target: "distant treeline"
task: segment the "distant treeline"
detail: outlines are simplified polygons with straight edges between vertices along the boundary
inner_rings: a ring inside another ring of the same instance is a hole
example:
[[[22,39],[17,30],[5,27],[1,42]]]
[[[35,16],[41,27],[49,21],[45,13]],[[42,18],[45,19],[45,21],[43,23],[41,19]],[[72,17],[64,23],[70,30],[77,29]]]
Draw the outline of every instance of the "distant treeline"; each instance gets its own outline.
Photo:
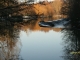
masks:
[[[9,6],[13,6],[13,5],[17,4],[17,1],[13,0],[0,0],[0,8]]]
[[[9,15],[9,14],[13,14],[14,13],[14,14],[19,14],[20,15],[20,14],[23,15],[26,14],[26,15],[31,15],[31,14],[34,15],[35,14],[36,15],[36,14],[46,15],[45,13],[49,13],[49,14],[47,14],[47,15],[56,14],[56,15],[59,15],[62,14],[62,15],[67,15],[70,16],[71,13],[72,13],[72,11],[75,11],[76,10],[76,11],[79,11],[79,4],[80,4],[79,2],[79,0],[77,1],[76,0],[60,0],[60,1],[56,0],[54,2],[50,3],[50,5],[48,5],[48,3],[46,4],[44,3],[44,5],[39,3],[34,5],[26,5],[25,2],[21,4],[19,4],[17,0],[0,0],[0,17],[1,15]],[[22,4],[26,6],[22,6]],[[39,8],[38,6],[40,6]],[[46,9],[48,9],[46,10]],[[49,10],[49,9],[51,9]],[[50,12],[50,11],[52,11]],[[25,1],[26,1],[26,0]],[[30,0],[31,1],[31,0]],[[52,10],[53,10],[53,11]],[[45,11],[46,11],[46,12]],[[45,12],[45,13],[44,13]],[[53,12],[53,13],[52,12]],[[78,12],[77,12],[78,13]]]

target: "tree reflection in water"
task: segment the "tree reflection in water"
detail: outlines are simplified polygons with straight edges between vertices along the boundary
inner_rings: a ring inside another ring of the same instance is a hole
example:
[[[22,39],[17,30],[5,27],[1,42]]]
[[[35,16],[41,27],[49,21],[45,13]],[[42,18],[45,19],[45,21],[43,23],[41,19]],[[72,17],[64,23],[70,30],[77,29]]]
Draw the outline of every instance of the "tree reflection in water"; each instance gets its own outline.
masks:
[[[64,50],[65,54],[64,55],[66,56],[63,56],[65,60],[80,60],[80,7],[79,3],[80,5],[80,0],[68,0],[70,4],[70,9],[69,7],[70,11],[69,9],[69,15],[68,15],[71,20],[70,24],[71,22],[71,28],[69,29],[65,29],[62,31],[64,34],[64,44],[65,42]]]
[[[65,55],[64,53],[65,57],[64,55],[65,60],[80,60],[80,30],[75,30],[77,29],[73,30],[68,29],[66,30],[67,29],[63,30],[64,36],[63,41],[64,39],[65,46],[64,44],[64,49]]]
[[[40,17],[38,20],[35,20],[23,21],[24,22],[20,21],[22,22],[18,21],[13,22],[11,21],[12,22],[8,21],[1,21],[0,24],[0,60],[10,60],[8,59],[14,60],[18,60],[22,59],[20,55],[21,45],[20,38],[19,40],[20,31],[22,30],[26,32],[27,34],[32,31],[39,31],[50,32],[48,31],[53,30],[57,31],[57,29],[56,29],[52,28],[47,28],[41,27],[38,25],[39,21],[41,21]],[[43,19],[46,21],[51,20],[49,18],[45,18],[47,19]],[[62,29],[58,29],[58,30],[60,30]]]
[[[0,22],[0,60],[20,60],[20,55],[21,43],[19,39],[18,40],[19,36],[19,32],[20,32],[18,28],[14,27],[14,24],[10,23],[11,22],[7,22],[7,24],[4,22]]]

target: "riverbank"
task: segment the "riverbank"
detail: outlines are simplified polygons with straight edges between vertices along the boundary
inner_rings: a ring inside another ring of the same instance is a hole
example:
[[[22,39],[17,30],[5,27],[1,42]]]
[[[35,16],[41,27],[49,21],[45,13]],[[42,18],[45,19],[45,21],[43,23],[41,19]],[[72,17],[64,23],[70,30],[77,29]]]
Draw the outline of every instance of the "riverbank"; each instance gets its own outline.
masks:
[[[60,8],[61,10],[60,6],[61,8],[61,2],[58,3],[60,3],[57,7],[56,5],[57,9],[56,10],[54,6],[55,4],[54,3],[56,2],[41,2],[43,3],[30,4],[27,5],[26,3],[14,6],[10,6],[9,8],[9,6],[5,8],[1,9],[0,10],[0,16],[23,16],[27,15],[31,16],[35,15],[33,16],[46,17],[51,17],[56,14],[60,14]]]

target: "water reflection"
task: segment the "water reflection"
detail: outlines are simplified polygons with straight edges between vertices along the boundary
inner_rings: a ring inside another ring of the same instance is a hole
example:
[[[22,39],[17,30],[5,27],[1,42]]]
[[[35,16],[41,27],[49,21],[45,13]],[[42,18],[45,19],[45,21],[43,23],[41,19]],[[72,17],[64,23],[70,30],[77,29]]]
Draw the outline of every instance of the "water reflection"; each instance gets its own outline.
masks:
[[[61,15],[54,15],[53,18],[45,18],[43,19],[38,18],[38,20],[32,20],[24,21],[22,20],[22,16],[26,14],[25,12],[27,12],[27,14],[34,15],[38,14],[40,15],[39,11],[41,12],[41,16],[46,15],[46,16],[50,15],[49,16],[53,15],[53,10],[52,7],[48,10],[45,11],[45,9],[40,8],[38,8],[42,10],[37,10],[33,8],[33,6],[31,5],[26,7],[21,5],[21,7],[19,8],[20,5],[12,6],[11,5],[13,4],[13,2],[14,1],[8,1],[11,3],[12,3],[12,4],[7,3],[6,2],[5,0],[3,1],[1,0],[0,5],[1,3],[0,16],[1,16],[0,19],[0,60],[18,60],[22,59],[20,53],[21,47],[21,43],[26,44],[23,51],[24,53],[24,55],[22,52],[23,57],[26,59],[31,58],[31,56],[34,60],[37,56],[37,59],[41,57],[41,60],[42,60],[43,57],[45,60],[47,60],[46,57],[50,60],[50,59],[53,60],[53,59],[56,60],[63,60],[59,58],[60,54],[61,55],[60,51],[63,50],[60,48],[62,48],[60,44],[61,40],[61,34],[60,32],[61,30],[64,35],[63,41],[64,45],[64,53],[62,57],[64,58],[64,60],[80,60],[80,46],[79,48],[80,44],[79,42],[80,36],[79,37],[80,33],[80,29],[79,31],[80,25],[80,18],[79,13],[80,15],[80,8],[79,10],[80,6],[79,3],[80,1],[74,0],[66,0],[63,5],[66,6],[63,6],[62,11],[63,9],[62,13],[65,19],[66,15],[65,17],[66,14],[70,20],[71,28],[67,29],[57,28],[49,28],[41,27],[37,24],[42,20],[46,21],[55,19],[60,19],[58,18],[59,17],[55,18],[55,16],[59,16],[61,19]],[[55,6],[54,7],[56,12],[55,14],[60,14],[61,7],[60,8],[59,10],[58,8],[59,6],[62,6],[62,4],[63,3],[57,2],[53,5]],[[21,16],[21,20],[19,19],[15,19],[11,17],[13,15],[19,15]],[[29,39],[27,36],[26,38],[25,31],[27,35],[28,34],[32,32],[34,32],[32,36],[31,34],[30,40],[27,39]],[[7,19],[7,21],[2,17],[8,17],[11,19]],[[28,51],[26,55],[25,54],[24,49]],[[22,38],[23,39],[22,42],[21,42],[19,38]],[[14,21],[12,20],[20,20],[16,22],[16,21],[12,22]],[[24,35],[20,36],[21,32]],[[33,39],[31,39],[31,37],[34,38],[34,42]],[[23,9],[27,9],[26,11]],[[56,7],[55,5],[57,3]],[[48,6],[47,10],[49,8]],[[66,9],[63,8],[67,7],[66,8]],[[30,11],[29,13],[29,8],[30,10]],[[45,12],[44,14],[42,13],[44,12]],[[26,41],[25,39],[26,39],[28,40]],[[56,56],[57,56],[59,57],[57,58]],[[12,7],[8,7],[10,6],[11,6]],[[30,9],[31,8],[32,6],[32,9]],[[55,39],[58,38],[60,39]],[[56,58],[52,58],[55,57],[56,57]],[[15,4],[17,4],[16,2]],[[43,12],[41,11],[43,10]],[[50,11],[51,9],[52,11]],[[43,54],[42,52],[43,50]],[[26,56],[27,54],[27,58]],[[48,15],[47,13],[48,12]],[[57,32],[54,32],[55,31]],[[49,34],[46,34],[47,33]],[[57,46],[59,47],[56,47]],[[26,49],[27,48],[29,49]],[[44,54],[44,57],[43,56]]]
[[[54,60],[52,59],[57,60],[64,60],[59,56],[62,56],[62,47],[60,43],[62,42],[61,34],[62,35],[60,32],[56,32],[52,30],[48,30],[50,31],[46,33],[41,31],[34,31],[36,32],[32,31],[31,31],[27,37],[26,33],[23,31],[21,31],[20,37],[22,42],[23,48],[21,52],[22,57],[26,60]]]
[[[70,5],[69,10],[68,16],[71,20],[70,25],[71,23],[71,28],[69,29],[65,29],[62,31],[64,34],[64,39],[63,39],[65,44],[64,45],[64,57],[63,55],[64,60],[80,60],[80,20],[79,22],[80,18],[80,14],[79,16],[80,12],[80,8],[79,10],[80,6],[79,3],[80,1],[72,0],[69,1],[69,7]]]
[[[21,31],[22,30],[27,32],[28,30],[33,31],[40,31],[49,32],[49,30],[60,31],[61,31],[61,28],[47,28],[41,27],[40,28],[39,23],[42,19],[43,18],[38,18],[38,20],[30,20],[26,22],[22,23],[24,22],[20,23],[21,27]],[[53,20],[53,18],[45,18],[42,20],[46,21]]]
[[[52,58],[56,56],[56,59],[55,57],[56,60],[58,56],[58,59],[63,60],[60,57],[62,52],[60,54],[61,49],[62,51],[62,46],[60,44],[60,42],[62,42],[60,30],[63,34],[64,32],[64,39],[63,39],[65,44],[63,45],[65,46],[64,49],[64,60],[73,59],[77,60],[78,59],[80,54],[79,53],[77,54],[78,53],[75,54],[74,52],[79,52],[80,49],[79,46],[80,45],[79,40],[80,36],[79,38],[79,33],[80,33],[78,29],[68,28],[70,29],[63,29],[62,31],[62,28],[54,28],[40,27],[38,23],[42,20],[46,21],[53,20],[53,18],[47,18],[41,19],[43,18],[38,18],[38,20],[32,20],[17,22],[8,21],[4,22],[2,21],[0,25],[0,43],[1,49],[0,47],[1,57],[0,55],[1,59],[1,60],[10,59],[14,60],[14,59],[18,60],[22,59],[22,57],[25,59],[30,59],[31,56],[31,59],[42,59],[40,58],[41,56],[43,60],[44,58],[45,60],[47,56],[48,58],[46,59],[51,59],[49,58],[54,59],[54,58]],[[21,50],[21,44],[23,44],[24,45],[22,51]],[[53,55],[54,53],[54,48],[55,48],[56,52],[55,55],[55,56]],[[55,47],[55,46],[56,46],[57,43],[57,46],[58,46],[61,48]],[[54,40],[56,40],[55,42],[56,44],[54,45]],[[27,53],[25,50],[29,51]],[[24,51],[25,51],[27,54],[25,54]],[[47,51],[50,53],[47,54]],[[24,34],[28,34],[28,36],[26,35]],[[34,42],[33,40],[32,38],[34,38]],[[55,36],[54,37],[54,38],[51,37]],[[33,55],[34,53],[35,55],[35,56]],[[28,37],[31,36],[30,38]],[[60,39],[55,39],[58,38]],[[38,43],[33,43],[36,42]],[[31,43],[33,44],[28,44]],[[46,45],[43,44],[45,43]],[[31,48],[33,47],[34,49]],[[41,53],[43,52],[44,54]],[[45,55],[44,57],[42,56]],[[37,35],[37,39],[36,37]],[[21,42],[20,40],[21,38]],[[53,46],[54,46],[53,48],[52,46]],[[48,51],[52,51],[50,52]],[[58,54],[57,52],[58,50]],[[57,32],[54,32],[55,31]],[[49,38],[46,38],[47,37]],[[43,42],[44,41],[46,42]],[[49,47],[46,47],[47,46]],[[48,50],[45,50],[46,49]],[[32,52],[33,51],[35,52]],[[39,54],[41,55],[38,55]],[[27,58],[26,56],[27,55]]]
[[[80,52],[79,54],[80,50],[80,46],[79,48],[80,44],[80,30],[75,30],[77,29],[73,30],[68,29],[63,31],[64,33],[64,40],[63,38],[64,42],[64,59],[67,60],[79,60],[80,58]]]
[[[15,27],[14,24],[13,24],[9,22],[7,22],[7,26],[5,22],[0,22],[0,60],[11,60],[18,59],[16,60],[21,59],[18,57],[20,57],[19,53],[20,55],[20,51],[21,47],[20,49],[21,45],[21,41],[19,39],[18,41],[19,35],[20,30]]]
[[[0,60],[11,60],[9,59],[14,60],[14,59],[18,60],[23,59],[20,53],[21,52],[22,42],[20,40],[21,35],[20,37],[21,30],[22,31],[26,32],[26,34],[29,34],[29,31],[31,33],[32,32],[39,31],[43,31],[41,32],[47,33],[51,31],[54,32],[52,31],[57,31],[57,32],[61,31],[61,28],[47,28],[41,27],[37,24],[43,19],[38,18],[38,20],[31,20],[25,21],[21,22],[23,21],[19,22],[15,21],[16,22],[10,21],[1,21],[0,24]],[[52,18],[44,18],[45,21],[52,20]],[[23,56],[25,55],[23,54],[22,54]],[[50,39],[52,40],[51,37]],[[47,42],[48,44],[48,41]]]

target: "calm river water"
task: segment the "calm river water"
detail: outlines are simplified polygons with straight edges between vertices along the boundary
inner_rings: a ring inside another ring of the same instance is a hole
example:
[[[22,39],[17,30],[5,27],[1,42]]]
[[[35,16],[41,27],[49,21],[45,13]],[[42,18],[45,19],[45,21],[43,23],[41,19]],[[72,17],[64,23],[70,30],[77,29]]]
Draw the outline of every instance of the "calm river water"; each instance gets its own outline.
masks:
[[[44,33],[46,32],[38,31],[34,31],[30,32],[27,36],[27,33],[23,31],[20,32],[20,37],[22,45],[21,54],[21,56],[24,58],[22,59],[29,60],[61,60],[63,59],[59,56],[62,56],[63,51],[62,50],[62,33],[60,32],[56,32],[52,30],[49,30],[51,31]]]
[[[77,51],[79,51],[75,49],[80,47],[79,46],[78,44],[75,43],[79,40],[75,41],[77,40],[75,40],[77,34],[77,38],[78,38],[78,37],[77,33],[75,31],[75,34],[73,34],[75,30],[73,32],[70,30],[68,29],[67,31],[66,29],[62,30],[62,28],[54,28],[44,27],[40,27],[38,23],[42,20],[40,19],[36,20],[34,20],[23,22],[18,22],[20,23],[14,22],[16,23],[5,22],[1,22],[0,27],[0,60],[61,60],[70,59],[68,58],[72,59],[74,58],[75,54],[73,53],[71,55],[71,52]],[[48,18],[43,19],[47,21],[48,21]],[[72,55],[74,54],[74,56]],[[79,34],[79,31],[78,32]]]

